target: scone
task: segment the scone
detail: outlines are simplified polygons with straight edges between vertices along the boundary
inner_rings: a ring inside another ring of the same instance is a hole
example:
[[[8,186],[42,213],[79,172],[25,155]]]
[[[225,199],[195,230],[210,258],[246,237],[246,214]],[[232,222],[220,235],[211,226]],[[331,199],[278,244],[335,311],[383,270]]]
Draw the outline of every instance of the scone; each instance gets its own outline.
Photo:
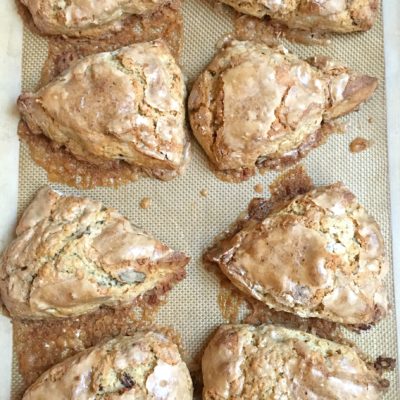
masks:
[[[56,146],[66,148],[76,159],[85,161],[100,168],[110,162],[124,162],[142,174],[165,180],[172,179],[182,172],[188,161],[189,143],[186,130],[184,101],[185,95],[185,86],[182,73],[165,44],[159,41],[136,44],[114,51],[89,56],[77,62],[56,79],[35,93],[23,93],[18,100],[18,108],[31,133],[37,135],[46,135]]]
[[[184,253],[173,250],[153,237],[131,224],[115,210],[104,206],[99,202],[85,198],[59,195],[48,187],[43,187],[25,211],[16,229],[17,237],[3,253],[0,263],[0,291],[2,300],[12,317],[34,319],[75,316],[96,310],[101,306],[110,306],[115,307],[132,303],[141,296],[152,293],[160,295],[167,291],[185,276],[185,267],[190,260]]]
[[[290,28],[313,31],[329,31],[333,32],[344,33],[369,30],[373,25],[375,21],[379,10],[380,0],[268,0],[220,0],[240,12],[260,18],[268,16],[274,20],[285,25]]]
[[[192,400],[193,396],[192,382],[187,366],[182,360],[177,347],[171,340],[161,333],[155,332],[139,332],[132,336],[119,337],[102,344],[81,352],[46,371],[24,394],[23,400],[35,400],[52,399],[62,400],[77,399],[81,400],[104,399]]]
[[[208,156],[216,170],[225,174],[233,180],[243,180],[254,174],[256,169],[272,169],[295,162],[322,141],[324,128],[328,122],[353,110],[372,95],[377,85],[377,79],[354,72],[348,68],[324,57],[316,57],[307,61],[301,60],[282,47],[272,48],[264,44],[247,41],[233,41],[218,52],[216,56],[195,82],[189,98],[189,113],[191,126],[194,134]]]
[[[126,17],[132,15],[140,15],[152,13],[161,7],[169,3],[169,0],[73,0],[66,1],[62,0],[20,0],[29,10],[32,16],[34,23],[41,33],[51,35],[86,36],[97,36],[105,31],[114,30],[118,30],[121,20]]]
[[[202,361],[202,366],[204,385],[203,400],[279,400],[284,399],[309,400],[313,399],[336,400],[376,400],[381,399],[386,385],[372,365],[366,362],[349,346],[335,343],[304,332],[271,325],[262,325],[257,327],[249,325],[224,325],[219,328],[205,350]]]
[[[301,317],[315,317],[340,323],[361,326],[375,323],[387,315],[388,303],[384,279],[388,268],[384,253],[384,247],[382,235],[376,222],[357,201],[356,197],[341,182],[330,186],[317,188],[303,195],[299,195],[291,200],[281,202],[271,210],[264,206],[262,199],[244,220],[240,222],[238,228],[224,238],[205,254],[205,258],[218,265],[231,282],[241,290],[274,309],[294,313]]]

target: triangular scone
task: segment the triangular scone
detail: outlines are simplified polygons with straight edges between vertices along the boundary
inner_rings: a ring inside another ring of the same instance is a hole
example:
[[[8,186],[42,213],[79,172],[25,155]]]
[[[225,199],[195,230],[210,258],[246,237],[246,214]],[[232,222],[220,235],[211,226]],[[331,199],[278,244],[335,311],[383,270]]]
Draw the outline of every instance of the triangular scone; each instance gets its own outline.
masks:
[[[18,107],[24,120],[33,134],[44,134],[58,146],[63,146],[78,159],[100,166],[111,161],[123,161],[137,168],[145,174],[162,179],[170,179],[181,173],[187,162],[189,148],[185,120],[185,86],[182,73],[165,44],[161,40],[131,45],[112,52],[99,53],[80,60],[56,79],[35,93],[23,93],[18,100]]]
[[[267,16],[277,22],[287,26],[292,29],[297,29],[318,32],[331,32],[344,33],[369,30],[373,25],[379,12],[380,0],[277,0],[248,0],[244,2],[240,0],[222,0],[222,2],[231,6],[235,9],[240,12],[260,18]]]
[[[325,57],[315,57],[307,61],[299,58],[282,47],[270,47],[265,44],[248,41],[233,41],[221,49],[193,85],[189,98],[189,113],[191,126],[194,134],[208,156],[216,170],[227,175],[225,179],[238,180],[248,179],[256,170],[275,169],[295,162],[324,141],[325,136],[333,130],[327,122],[352,111],[371,96],[377,85],[377,79],[354,72],[348,68]]]
[[[387,382],[373,363],[353,347],[328,340],[300,331],[272,325],[224,325],[219,328],[206,347],[202,360],[202,368],[204,385],[203,400],[281,400],[286,399],[299,400],[380,400],[387,388]]]
[[[141,15],[151,13],[160,7],[167,4],[169,0],[67,0],[20,0],[29,9],[35,24],[40,31],[45,34],[56,35],[81,36],[96,36],[108,30],[117,30],[120,24],[120,20],[130,15]]]
[[[133,303],[137,298],[151,292],[161,295],[184,277],[189,258],[184,253],[176,251],[134,226],[114,209],[105,207],[99,202],[86,198],[60,195],[48,187],[44,187],[37,194],[35,198],[25,211],[16,229],[17,237],[3,253],[0,268],[0,287],[2,299],[11,316],[31,319],[74,316],[93,311],[104,305],[113,307]]]
[[[44,373],[24,394],[23,400],[66,399],[92,400],[96,399],[157,400],[193,400],[193,386],[188,367],[182,359],[176,344],[162,332],[146,332],[138,331],[134,335],[118,337],[83,351],[54,366]]]
[[[206,254],[207,258],[217,264],[235,286],[274,309],[293,313],[303,317],[315,317],[345,324],[363,325],[376,323],[386,315],[388,310],[388,302],[384,279],[388,268],[384,253],[383,237],[377,223],[357,201],[356,197],[341,182],[333,185],[316,189],[287,202],[283,202],[272,211],[263,215],[262,201],[258,206],[260,211],[251,210],[248,218],[241,222],[237,231],[225,238]]]

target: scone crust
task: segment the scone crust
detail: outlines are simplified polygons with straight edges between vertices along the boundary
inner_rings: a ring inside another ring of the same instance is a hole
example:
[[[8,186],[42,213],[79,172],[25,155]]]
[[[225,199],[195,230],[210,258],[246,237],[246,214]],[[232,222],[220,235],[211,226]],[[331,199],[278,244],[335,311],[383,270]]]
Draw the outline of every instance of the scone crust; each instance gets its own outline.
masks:
[[[343,399],[376,400],[382,398],[383,386],[379,376],[373,367],[360,358],[356,351],[348,346],[335,343],[304,332],[271,325],[262,325],[257,327],[249,325],[222,325],[212,338],[205,350],[202,361],[204,387],[203,400],[264,400],[295,399],[299,400],[322,399],[339,400]]]
[[[61,318],[79,315],[95,310],[102,306],[115,307],[132,303],[139,298],[154,291],[162,293],[167,291],[185,276],[185,267],[190,260],[184,253],[175,251],[135,226],[113,209],[104,207],[100,202],[86,198],[60,195],[47,187],[43,187],[24,213],[16,229],[17,237],[4,252],[0,261],[0,289],[2,300],[11,316],[30,319],[53,318]]]
[[[122,161],[138,168],[145,174],[165,180],[170,179],[182,173],[188,161],[190,147],[186,129],[184,100],[185,96],[185,87],[183,75],[166,45],[161,41],[157,41],[135,44],[115,51],[91,55],[79,61],[54,80],[35,93],[23,93],[18,100],[18,107],[24,120],[33,134],[43,134],[59,146],[63,146],[78,159],[100,166],[111,161]]]
[[[117,399],[140,399],[191,400],[193,391],[191,379],[187,366],[182,360],[176,345],[161,332],[138,332],[132,336],[118,337],[102,344],[81,352],[46,371],[24,394],[23,400],[60,399],[68,399],[74,397],[71,393],[78,394],[81,400],[98,398]]]
[[[340,323],[363,326],[376,323],[387,315],[388,303],[384,279],[387,273],[388,267],[384,252],[383,238],[377,223],[357,201],[356,197],[341,182],[333,185],[315,189],[304,195],[300,195],[289,201],[282,202],[266,216],[249,217],[240,230],[218,243],[205,255],[209,260],[216,263],[233,284],[246,293],[275,309],[293,313],[303,317],[316,317]]]
[[[107,32],[118,30],[122,19],[130,15],[140,15],[152,13],[161,7],[169,3],[169,0],[99,0],[95,1],[89,0],[73,0],[69,1],[49,0],[21,0],[22,4],[28,8],[32,16],[34,23],[41,33],[49,35],[63,35],[79,37],[97,37]]]
[[[269,0],[222,0],[222,2],[231,6],[239,12],[261,18],[268,16],[274,20],[283,24],[290,28],[311,31],[346,33],[369,30],[373,25],[377,17],[380,6],[380,0],[285,0],[281,1]]]
[[[296,160],[302,157],[315,145],[316,137],[327,122],[354,109],[371,96],[377,85],[377,79],[357,74],[342,65],[324,57],[316,57],[307,61],[301,60],[282,47],[273,48],[261,43],[235,40],[218,51],[215,57],[195,82],[189,97],[189,114],[191,126],[194,134],[208,156],[215,169],[233,175],[247,170],[247,175],[251,174],[256,168],[263,169],[286,163],[290,156]]]

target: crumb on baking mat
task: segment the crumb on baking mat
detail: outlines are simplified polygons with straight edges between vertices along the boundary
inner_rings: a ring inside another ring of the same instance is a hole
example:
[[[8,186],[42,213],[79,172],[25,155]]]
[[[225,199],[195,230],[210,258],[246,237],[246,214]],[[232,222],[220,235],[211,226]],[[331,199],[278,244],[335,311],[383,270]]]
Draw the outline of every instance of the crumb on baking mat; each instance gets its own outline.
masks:
[[[255,192],[260,194],[263,193],[264,189],[264,187],[261,183],[257,183],[254,187],[255,188],[253,188]]]
[[[357,137],[350,143],[349,148],[351,153],[358,153],[367,150],[370,146],[371,148],[372,142],[369,140],[361,137]]]
[[[140,208],[145,209],[149,209],[151,206],[151,198],[147,197],[144,197],[140,202],[139,204]]]
[[[202,190],[201,188],[200,195],[203,197],[207,197],[209,193],[208,190],[209,189],[204,188]]]

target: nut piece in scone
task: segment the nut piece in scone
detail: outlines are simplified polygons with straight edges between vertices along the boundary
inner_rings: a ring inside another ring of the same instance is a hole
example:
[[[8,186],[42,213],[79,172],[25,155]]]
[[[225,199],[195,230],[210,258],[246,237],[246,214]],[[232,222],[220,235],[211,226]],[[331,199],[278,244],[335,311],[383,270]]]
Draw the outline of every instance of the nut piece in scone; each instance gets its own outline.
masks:
[[[256,168],[265,169],[275,168],[295,162],[320,142],[323,130],[328,122],[355,109],[372,95],[377,85],[377,79],[368,76],[355,73],[348,68],[325,57],[315,57],[307,61],[302,60],[290,53],[284,47],[273,48],[261,43],[246,41],[234,41],[222,48],[196,81],[189,96],[189,113],[191,126],[194,134],[211,161],[215,169],[243,180],[254,174]]]
[[[169,0],[60,0],[20,0],[29,10],[35,24],[41,33],[52,35],[85,36],[97,36],[106,31],[113,30],[117,30],[121,20],[130,15],[141,15],[151,13],[163,6],[168,4]]]
[[[191,379],[187,366],[182,360],[177,346],[167,337],[163,334],[158,332],[139,332],[131,336],[118,337],[107,342],[81,352],[46,371],[24,394],[23,400],[64,399],[76,399],[85,400],[102,398],[107,399],[135,399],[192,400],[193,392]]]
[[[384,280],[388,268],[384,253],[383,238],[378,224],[357,201],[356,197],[341,182],[327,187],[321,187],[287,201],[282,202],[266,215],[252,211],[239,230],[221,240],[205,255],[207,259],[217,264],[234,285],[246,293],[274,309],[294,313],[301,317],[315,317],[345,324],[362,326],[375,323],[385,317],[388,310],[387,295]]]
[[[35,93],[23,93],[18,100],[18,107],[23,119],[27,124],[32,134],[45,135],[57,146],[63,146],[76,158],[101,167],[112,161],[122,161],[137,169],[143,174],[166,180],[174,178],[182,172],[188,161],[189,145],[185,122],[185,86],[182,73],[165,44],[161,41],[153,41],[125,47],[116,51],[97,54],[85,58],[74,64],[61,75]]]
[[[335,343],[304,332],[271,325],[252,326],[248,325],[223,325],[218,329],[205,350],[202,361],[204,387],[203,400],[274,400],[287,399],[306,400],[315,399],[338,400],[350,399],[357,400],[381,400],[386,384],[370,363],[366,362],[349,346]]]
[[[240,0],[222,0],[222,2],[231,6],[239,12],[261,18],[268,16],[274,20],[285,25],[290,28],[312,31],[345,33],[369,30],[373,25],[379,12],[380,0],[278,0],[248,0],[244,1]]]
[[[105,207],[99,202],[86,198],[59,195],[48,187],[43,187],[25,211],[16,229],[17,237],[3,253],[0,263],[0,291],[2,299],[11,316],[32,319],[75,316],[96,310],[101,306],[115,307],[132,303],[141,296],[152,293],[160,295],[167,291],[185,276],[185,267],[190,260],[184,253],[173,250],[153,237],[133,225],[114,209]]]

